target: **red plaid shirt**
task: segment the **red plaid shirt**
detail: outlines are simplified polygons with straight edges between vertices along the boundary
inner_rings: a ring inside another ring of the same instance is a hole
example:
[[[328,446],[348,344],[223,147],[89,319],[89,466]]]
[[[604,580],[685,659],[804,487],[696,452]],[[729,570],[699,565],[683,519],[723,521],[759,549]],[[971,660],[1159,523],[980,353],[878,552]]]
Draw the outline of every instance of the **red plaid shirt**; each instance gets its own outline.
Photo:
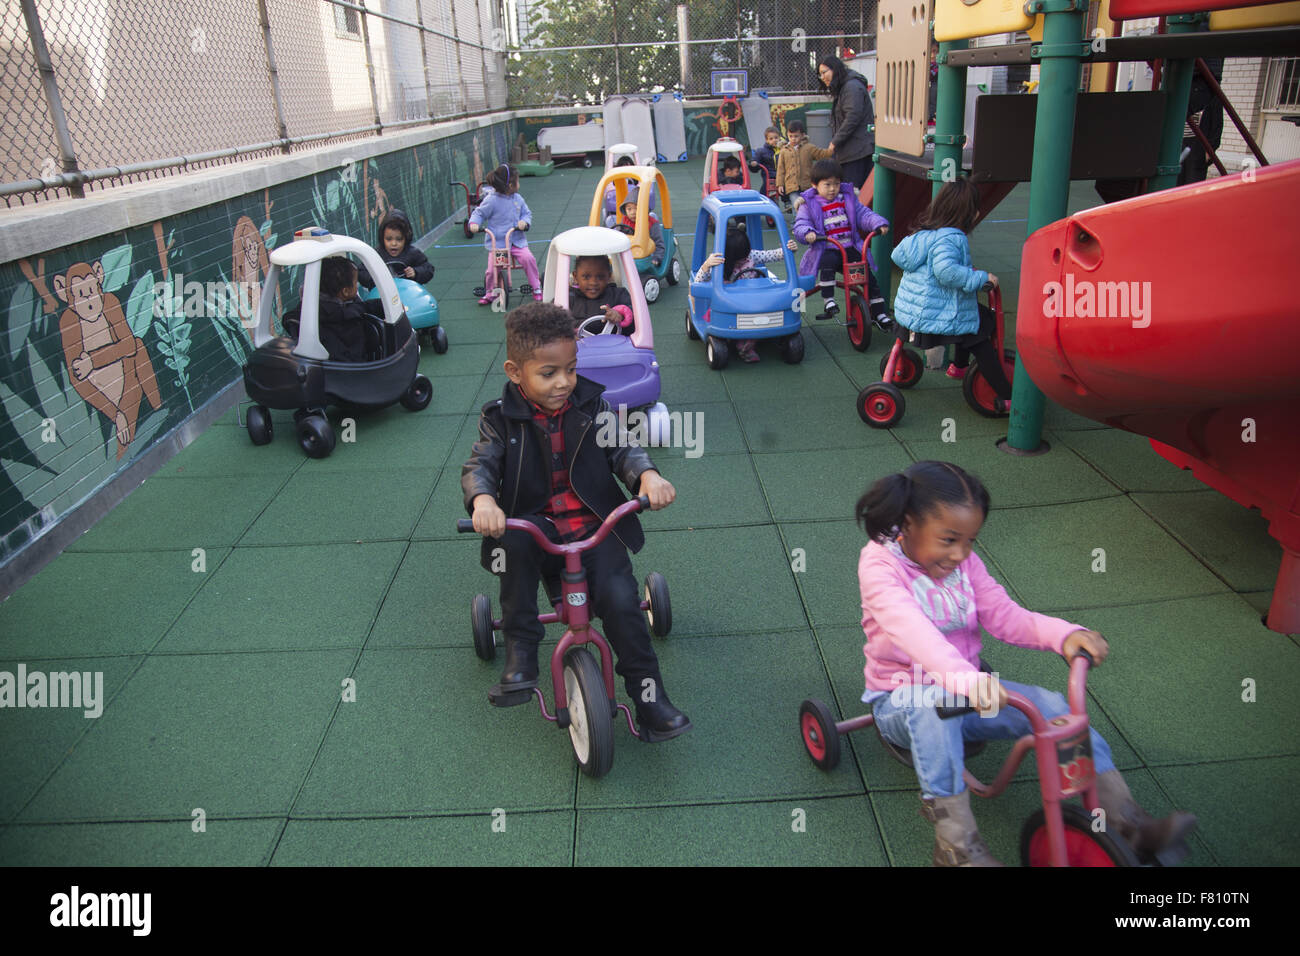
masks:
[[[601,524],[601,520],[572,490],[569,481],[563,426],[563,416],[573,405],[568,401],[554,413],[547,412],[530,400],[534,410],[533,420],[538,423],[550,439],[551,457],[551,495],[543,513],[553,521],[561,542],[567,543],[587,538]]]

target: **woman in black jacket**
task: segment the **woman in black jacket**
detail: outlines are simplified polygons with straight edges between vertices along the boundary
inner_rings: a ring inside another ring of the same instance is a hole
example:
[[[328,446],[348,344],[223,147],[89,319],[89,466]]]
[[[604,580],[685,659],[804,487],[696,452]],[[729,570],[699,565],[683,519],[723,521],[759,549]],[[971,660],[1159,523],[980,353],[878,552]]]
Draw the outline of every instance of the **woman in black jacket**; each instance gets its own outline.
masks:
[[[849,70],[838,56],[825,56],[819,62],[818,72],[821,81],[833,96],[831,152],[844,171],[843,181],[853,183],[855,187],[862,187],[872,168],[872,155],[875,147],[874,124],[874,112],[865,77],[855,71]]]

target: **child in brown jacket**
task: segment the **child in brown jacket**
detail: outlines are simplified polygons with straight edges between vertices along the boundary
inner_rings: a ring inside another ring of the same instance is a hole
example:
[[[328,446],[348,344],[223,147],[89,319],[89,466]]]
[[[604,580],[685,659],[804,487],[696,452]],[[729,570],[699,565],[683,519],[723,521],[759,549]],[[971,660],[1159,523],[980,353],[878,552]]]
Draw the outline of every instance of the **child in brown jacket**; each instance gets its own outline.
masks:
[[[788,146],[778,154],[776,173],[777,188],[787,206],[793,201],[795,212],[804,201],[800,194],[811,187],[811,168],[814,161],[834,157],[829,149],[817,147],[808,141],[804,124],[796,119],[787,125]]]

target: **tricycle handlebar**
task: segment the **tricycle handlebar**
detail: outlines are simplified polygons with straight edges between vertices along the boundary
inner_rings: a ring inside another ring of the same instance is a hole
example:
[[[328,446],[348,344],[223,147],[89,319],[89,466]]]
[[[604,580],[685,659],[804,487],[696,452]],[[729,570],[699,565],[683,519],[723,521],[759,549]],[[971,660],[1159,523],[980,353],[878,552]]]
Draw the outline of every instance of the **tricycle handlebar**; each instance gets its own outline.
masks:
[[[593,534],[584,540],[561,545],[552,542],[536,524],[521,519],[507,518],[506,525],[507,530],[519,530],[529,533],[543,550],[551,554],[563,554],[569,551],[581,552],[598,545],[612,532],[614,526],[627,515],[649,509],[650,501],[648,495],[642,495],[624,503],[610,513]],[[457,533],[471,533],[475,531],[472,519],[457,519],[456,527]]]

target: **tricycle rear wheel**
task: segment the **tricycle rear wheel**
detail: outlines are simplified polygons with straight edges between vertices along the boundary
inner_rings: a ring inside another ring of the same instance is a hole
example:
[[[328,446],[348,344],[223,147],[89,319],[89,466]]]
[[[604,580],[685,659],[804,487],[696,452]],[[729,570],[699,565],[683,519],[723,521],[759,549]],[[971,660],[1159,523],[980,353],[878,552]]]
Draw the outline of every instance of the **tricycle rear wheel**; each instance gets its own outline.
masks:
[[[799,715],[801,736],[808,755],[819,768],[825,771],[833,770],[840,762],[840,742],[835,719],[828,706],[819,699],[806,699],[801,705]]]
[[[881,382],[866,386],[859,394],[857,401],[858,412],[861,419],[873,428],[891,428],[902,419],[905,409],[905,401],[900,390],[892,384]]]
[[[485,595],[479,594],[474,597],[471,604],[471,622],[475,652],[481,660],[492,661],[495,657],[496,645],[490,599]]]
[[[666,637],[670,631],[672,623],[671,608],[667,583],[663,575],[658,572],[652,572],[645,578],[645,596],[648,606],[646,612],[651,633],[656,637]]]
[[[1136,854],[1126,841],[1116,838],[1106,831],[1093,832],[1091,815],[1076,803],[1061,803],[1060,808],[1064,822],[1067,862],[1069,866],[1132,867],[1140,865]],[[1020,845],[1022,866],[1051,866],[1045,809],[1039,808],[1030,814],[1022,828]]]
[[[907,348],[902,348],[895,366],[892,384],[901,389],[912,387],[920,381],[924,370],[924,361],[917,351]],[[880,374],[884,376],[890,353],[888,351],[881,359],[879,368]]]
[[[980,370],[977,363],[972,361],[962,382],[963,395],[968,405],[982,416],[994,418],[1007,416],[1007,411],[997,408],[997,395]],[[1015,350],[1005,349],[1003,355],[1003,367],[1008,382],[1014,382]]]

